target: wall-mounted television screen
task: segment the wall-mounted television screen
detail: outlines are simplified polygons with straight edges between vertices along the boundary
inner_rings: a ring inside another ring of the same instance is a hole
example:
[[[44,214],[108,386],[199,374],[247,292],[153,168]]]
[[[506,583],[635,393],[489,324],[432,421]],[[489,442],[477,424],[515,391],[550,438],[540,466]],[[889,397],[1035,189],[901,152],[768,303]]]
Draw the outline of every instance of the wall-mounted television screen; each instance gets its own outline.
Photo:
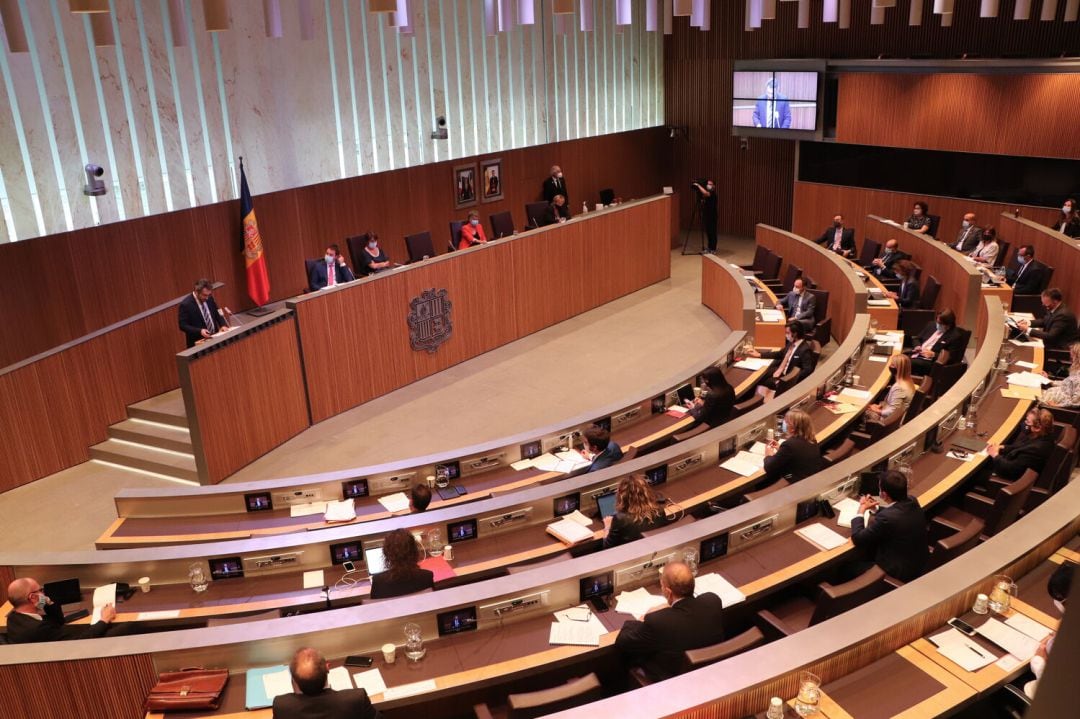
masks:
[[[818,128],[818,106],[819,72],[807,71],[741,70],[733,72],[732,127],[771,130],[784,130],[816,132]]]

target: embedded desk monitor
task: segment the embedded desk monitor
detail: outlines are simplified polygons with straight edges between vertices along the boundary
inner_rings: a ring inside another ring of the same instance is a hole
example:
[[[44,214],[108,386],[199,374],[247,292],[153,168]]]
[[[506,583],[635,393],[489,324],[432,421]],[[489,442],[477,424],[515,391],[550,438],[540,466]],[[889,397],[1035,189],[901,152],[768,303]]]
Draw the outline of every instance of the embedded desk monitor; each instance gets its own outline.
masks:
[[[446,474],[446,478],[451,481],[460,478],[460,461],[454,461],[435,465],[436,469],[436,474],[438,474],[440,469],[444,470]]]
[[[478,534],[478,523],[476,519],[469,519],[447,525],[447,535],[451,543],[471,540],[477,538]]]
[[[647,470],[645,473],[645,479],[650,486],[655,487],[665,483],[667,480],[668,469],[666,464]]]
[[[580,508],[580,493],[573,493],[565,496],[558,497],[553,500],[553,513],[555,517],[560,517],[572,513]]]
[[[237,557],[218,558],[209,560],[210,573],[213,580],[219,580],[237,578],[243,578],[244,574],[241,558]]]
[[[342,494],[344,499],[355,498],[359,498],[369,496],[369,484],[366,478],[351,480],[342,483]]]
[[[859,480],[858,495],[860,497],[868,495],[873,496],[879,495],[880,489],[880,472],[864,472],[860,474]]]
[[[797,525],[813,517],[818,515],[821,506],[816,498],[796,504],[796,523]]]
[[[732,125],[738,135],[738,128],[768,131],[774,136],[782,136],[788,132],[815,133],[818,129],[818,111],[819,73],[810,71],[738,70],[733,73]]]
[[[542,443],[539,439],[538,440],[521,445],[520,449],[521,459],[532,459],[542,455]]]
[[[729,533],[724,533],[719,535],[702,540],[700,544],[699,558],[701,563],[726,555],[728,549]]]
[[[362,560],[363,554],[359,541],[353,541],[329,545],[331,560],[333,565],[341,565],[347,562],[358,562]]]
[[[440,637],[477,629],[477,610],[475,605],[438,614],[437,619],[438,632]]]
[[[593,426],[598,427],[610,433],[612,424],[610,415],[599,419],[593,422]]]
[[[684,384],[676,389],[680,402],[694,401],[695,397],[693,387],[689,384]]]
[[[373,575],[381,573],[385,570],[385,559],[383,549],[380,545],[379,547],[368,547],[365,553],[366,565],[369,575]]]
[[[79,578],[73,578],[43,584],[42,588],[44,592],[54,604],[61,605],[72,604],[81,602],[82,598],[80,582]]]
[[[611,491],[596,496],[595,500],[601,520],[614,515],[616,511],[616,491]]]
[[[257,493],[244,494],[246,508],[248,512],[261,511],[268,511],[273,509],[272,499],[270,492],[261,492]]]
[[[613,572],[609,571],[605,573],[581,578],[579,582],[579,602],[589,602],[599,611],[606,611],[608,607],[603,598],[613,594],[614,589],[613,578]]]

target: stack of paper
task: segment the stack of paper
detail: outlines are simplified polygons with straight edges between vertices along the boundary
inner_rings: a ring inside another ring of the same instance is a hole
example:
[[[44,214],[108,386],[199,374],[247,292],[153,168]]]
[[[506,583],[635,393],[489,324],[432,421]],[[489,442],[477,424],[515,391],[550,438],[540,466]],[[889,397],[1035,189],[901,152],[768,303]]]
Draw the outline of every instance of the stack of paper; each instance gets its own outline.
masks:
[[[246,694],[245,705],[246,709],[251,710],[266,708],[272,705],[274,697],[292,692],[292,683],[288,667],[284,665],[277,665],[273,666],[249,669],[246,674]]]
[[[1011,385],[1001,389],[1002,396],[1011,399],[1016,399],[1020,400],[1029,399],[1039,400],[1042,392],[1041,388],[1027,387],[1016,385]]]
[[[717,595],[721,599],[723,608],[745,601],[746,597],[740,590],[717,573],[710,573],[696,577],[695,584],[695,596],[710,592]]]
[[[782,322],[785,318],[783,311],[775,309],[762,309],[757,311],[761,318],[761,321],[766,322]]]
[[[400,512],[409,510],[410,504],[409,497],[403,492],[399,492],[384,496],[378,498],[378,502],[388,511],[392,513]]]
[[[1017,372],[1007,375],[1006,379],[1009,384],[1025,387],[1037,388],[1050,383],[1051,380],[1038,374],[1028,371],[1023,372]]]
[[[300,504],[295,504],[290,506],[290,517],[298,517],[308,516],[325,513],[327,502],[315,502]]]
[[[767,446],[764,442],[756,441],[746,450],[750,453],[764,457],[766,452]],[[784,440],[780,440],[780,445]]]
[[[306,589],[317,588],[321,588],[326,585],[324,575],[324,570],[312,570],[303,572],[303,587]]]
[[[561,460],[553,454],[549,453],[545,453],[531,460],[533,467],[544,472],[556,472]]]
[[[671,415],[681,417],[686,415],[689,411],[687,407],[680,405],[676,404],[666,408],[666,412]]]
[[[327,502],[326,506],[324,519],[328,522],[344,522],[351,521],[356,518],[355,506],[353,497],[344,500]]]
[[[756,371],[767,368],[772,362],[771,359],[747,357],[733,364],[733,366],[740,369],[744,369],[750,371]]]
[[[511,464],[511,467],[516,471],[520,471],[533,468],[533,460],[530,458],[526,458],[518,461]]]
[[[841,402],[827,402],[822,406],[827,410],[835,414],[844,414],[853,413],[859,411],[861,407],[853,404]]]
[[[584,605],[554,613],[555,620],[550,627],[549,644],[589,646],[599,646],[601,636],[607,632],[606,628],[594,614]]]
[[[939,634],[929,637],[930,641],[936,645],[940,653],[967,671],[975,671],[996,661],[996,656],[951,626],[948,630]]]
[[[995,618],[991,618],[986,622],[976,629],[977,632],[1022,661],[1027,661],[1034,655],[1039,645],[1038,641]]]
[[[642,587],[630,592],[623,591],[616,598],[615,612],[630,614],[640,620],[647,612],[656,607],[666,606],[666,601],[663,596],[651,594],[646,588]]]
[[[551,534],[568,545],[572,545],[581,542],[593,539],[594,535],[593,531],[585,526],[576,521],[567,518],[563,518],[558,521],[547,526],[547,532]]]
[[[434,691],[438,688],[435,680],[429,679],[386,689],[383,693],[383,698],[388,701],[427,692]]]
[[[886,307],[890,306],[891,301],[888,299],[868,299],[867,302],[868,306],[879,307]]]
[[[838,512],[838,525],[850,529],[852,521],[858,514],[859,502],[854,499],[847,497],[834,505],[834,509]],[[865,524],[869,522],[869,512],[865,512],[863,516]]]
[[[369,697],[379,694],[385,693],[387,689],[385,682],[378,667],[370,670],[359,672],[352,676],[357,688],[361,688],[366,690]]]
[[[873,335],[873,339],[876,344],[883,346],[900,346],[903,338],[903,333],[898,333],[894,334],[890,333],[882,333]]]
[[[751,476],[763,470],[764,457],[744,450],[738,453],[721,464],[720,467],[745,477]]]
[[[117,585],[113,583],[96,588],[93,594],[93,611],[91,620],[91,624],[98,623],[101,619],[101,613],[103,608],[108,605],[116,606],[116,593]]]
[[[845,387],[836,395],[837,397],[848,401],[849,403],[854,402],[858,402],[860,403],[870,398],[870,392],[867,390],[862,390],[851,387]]]
[[[340,666],[329,670],[328,677],[328,683],[330,688],[336,691],[343,691],[353,688],[353,684],[349,674],[348,667]]]
[[[580,510],[574,510],[571,514],[564,515],[563,519],[569,520],[577,523],[584,527],[591,527],[593,520],[580,512]]]
[[[827,551],[843,545],[847,541],[844,537],[833,530],[820,523],[816,523],[796,530],[794,532],[812,544],[822,549]]]
[[[1013,339],[1009,341],[1016,346],[1029,347],[1043,347],[1042,339],[1034,339],[1027,341],[1021,341],[1017,339]]]
[[[159,610],[157,611],[141,612],[136,615],[136,621],[156,621],[177,618],[180,616],[180,610]]]
[[[1035,369],[1037,365],[1034,363],[1026,361],[1019,360],[1012,363],[1012,364],[1025,369]]]
[[[1005,624],[1021,632],[1036,641],[1040,642],[1052,633],[1051,629],[1028,617],[1017,612],[1005,621]]]

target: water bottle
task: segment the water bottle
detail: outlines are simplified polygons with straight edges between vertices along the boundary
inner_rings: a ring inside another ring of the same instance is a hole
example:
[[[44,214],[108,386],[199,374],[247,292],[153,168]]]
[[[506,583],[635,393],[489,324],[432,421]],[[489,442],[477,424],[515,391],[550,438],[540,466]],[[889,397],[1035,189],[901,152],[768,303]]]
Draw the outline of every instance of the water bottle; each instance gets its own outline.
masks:
[[[583,205],[582,214],[587,214],[589,211],[587,202],[583,202]]]

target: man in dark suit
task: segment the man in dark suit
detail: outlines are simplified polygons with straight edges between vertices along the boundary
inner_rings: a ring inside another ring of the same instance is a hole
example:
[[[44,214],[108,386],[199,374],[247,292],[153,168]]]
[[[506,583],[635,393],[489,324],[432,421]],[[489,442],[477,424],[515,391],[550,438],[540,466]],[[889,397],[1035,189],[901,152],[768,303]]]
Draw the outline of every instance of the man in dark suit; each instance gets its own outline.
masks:
[[[854,257],[856,249],[854,229],[844,227],[842,215],[838,214],[833,218],[833,225],[828,227],[815,242],[846,258]]]
[[[7,618],[7,641],[14,644],[87,639],[105,636],[117,614],[112,604],[102,608],[100,620],[92,624],[66,625],[61,607],[50,600],[36,579],[25,577],[14,580],[8,585],[7,594],[12,609]]]
[[[886,243],[884,248],[880,257],[874,259],[871,264],[867,269],[881,279],[891,279],[895,277],[893,270],[893,265],[901,259],[910,260],[910,255],[899,250],[898,245],[898,241],[894,238],[890,238]]]
[[[545,201],[551,203],[554,199],[556,195],[562,195],[568,203],[569,197],[561,168],[557,165],[553,165],[549,175],[543,182],[543,194]]]
[[[326,248],[323,260],[315,263],[312,267],[309,276],[309,290],[315,291],[345,283],[356,279],[354,274],[347,265],[344,258],[340,253],[338,245],[332,244]]]
[[[319,652],[311,648],[302,648],[296,652],[290,664],[292,679],[301,693],[280,695],[274,698],[272,714],[273,719],[377,719],[382,716],[373,706],[364,689],[354,689],[335,691],[326,687],[328,669],[326,661]]]
[[[1024,294],[1030,295],[1040,293],[1045,289],[1049,279],[1049,267],[1035,259],[1035,248],[1031,245],[1023,245],[1018,250],[1017,257],[1020,265],[1014,270],[1006,270],[1005,282],[1013,288],[1013,295]]]
[[[785,311],[789,321],[797,321],[802,325],[806,334],[812,333],[816,323],[815,317],[816,303],[816,297],[805,288],[805,281],[800,277],[793,282],[793,290],[777,303],[776,308]]]
[[[182,300],[178,307],[178,322],[180,330],[185,333],[188,348],[193,347],[198,341],[209,338],[218,333],[229,329],[227,316],[232,314],[227,307],[223,311],[219,309],[212,295],[212,283],[207,279],[200,279],[195,283],[193,293]]]
[[[880,483],[881,505],[870,496],[861,497],[858,515],[851,521],[851,538],[856,547],[873,553],[873,561],[888,575],[905,582],[910,581],[920,576],[925,569],[928,558],[927,520],[916,498],[908,496],[907,477],[896,471],[888,471]],[[876,510],[869,525],[865,526],[863,515],[867,510]]]
[[[683,669],[682,652],[718,643],[724,640],[722,621],[722,601],[712,592],[694,596],[694,577],[688,566],[681,562],[669,562],[664,566],[660,582],[661,591],[669,606],[649,612],[642,621],[631,620],[625,623],[614,643],[632,665],[641,666],[652,681],[659,681],[679,674]]]
[[[609,431],[599,426],[594,425],[583,432],[584,449],[591,455],[591,463],[586,472],[593,472],[610,466],[624,457],[620,446],[611,439]]]
[[[779,81],[774,76],[767,81],[764,93],[758,98],[752,116],[753,126],[759,128],[770,128],[787,129],[791,127],[792,119],[789,99],[779,91]]]
[[[556,195],[545,210],[540,221],[540,226],[545,226],[566,222],[571,216],[566,199],[563,195]]]
[[[1041,292],[1041,301],[1046,312],[1042,318],[1029,322],[1023,319],[1017,323],[1023,336],[1042,340],[1046,348],[1053,349],[1065,349],[1078,339],[1077,317],[1064,305],[1062,292],[1055,287]]]
[[[928,375],[932,365],[943,351],[948,353],[944,363],[954,364],[962,360],[965,348],[963,344],[963,334],[956,326],[955,313],[950,309],[945,309],[937,314],[935,322],[928,323],[916,338],[916,344],[911,351],[912,367],[913,375]]]
[[[978,244],[982,235],[982,229],[976,225],[976,217],[974,213],[968,213],[964,215],[961,229],[958,233],[956,240],[949,245],[953,248],[965,254],[970,254]]]
[[[817,357],[810,343],[805,339],[806,333],[802,323],[795,321],[788,321],[785,333],[785,345],[782,349],[763,352],[756,350],[748,352],[748,356],[774,359],[768,368],[759,388],[759,394],[765,394],[768,400],[777,391],[781,389],[781,378],[793,368],[798,367],[799,371],[794,383],[797,383],[811,374],[816,366]]]
[[[895,300],[900,307],[905,308],[915,307],[919,300],[920,290],[915,274],[916,266],[909,260],[899,260],[894,264],[893,269],[895,276],[900,282],[900,286],[897,292],[890,291],[886,293],[889,298]]]

